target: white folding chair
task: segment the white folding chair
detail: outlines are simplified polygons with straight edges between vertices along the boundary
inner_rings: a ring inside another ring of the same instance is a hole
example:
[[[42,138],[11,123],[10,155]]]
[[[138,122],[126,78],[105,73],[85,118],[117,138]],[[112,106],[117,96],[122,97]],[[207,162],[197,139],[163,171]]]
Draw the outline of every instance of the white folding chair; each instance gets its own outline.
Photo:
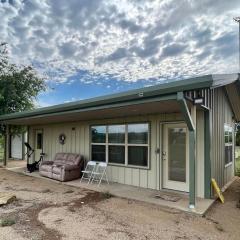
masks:
[[[107,163],[103,162],[101,162],[97,164],[95,172],[94,170],[92,174],[92,179],[91,183],[93,183],[93,181],[98,182],[98,185],[99,187],[102,181],[103,180],[104,180],[109,184],[108,178],[107,175]]]
[[[96,166],[96,162],[94,161],[89,161],[86,166],[85,170],[81,171],[82,172],[82,176],[80,182],[81,183],[83,179],[84,179],[88,180],[88,184],[89,184],[92,177],[92,175],[95,170]]]

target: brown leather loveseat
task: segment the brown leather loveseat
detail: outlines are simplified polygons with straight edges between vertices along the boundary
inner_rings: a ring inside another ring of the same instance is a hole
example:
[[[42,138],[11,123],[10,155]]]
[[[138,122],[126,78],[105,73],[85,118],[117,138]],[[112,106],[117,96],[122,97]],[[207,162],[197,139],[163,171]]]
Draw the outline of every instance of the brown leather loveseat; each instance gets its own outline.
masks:
[[[40,164],[39,171],[40,175],[46,177],[64,182],[65,181],[69,181],[75,179],[80,178],[81,174],[81,172],[84,163],[83,158],[80,154],[66,153],[57,153],[53,161],[44,161]]]

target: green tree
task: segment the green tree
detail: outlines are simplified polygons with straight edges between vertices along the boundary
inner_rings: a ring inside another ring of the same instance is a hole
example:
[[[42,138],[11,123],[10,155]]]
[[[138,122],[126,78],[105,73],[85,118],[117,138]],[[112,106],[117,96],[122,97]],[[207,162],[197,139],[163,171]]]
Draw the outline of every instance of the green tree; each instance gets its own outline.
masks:
[[[17,65],[11,62],[8,55],[7,44],[5,43],[0,43],[0,115],[5,114],[24,111],[33,109],[35,107],[34,103],[37,96],[40,92],[45,90],[46,86],[44,81],[37,73],[32,66]],[[4,134],[5,128],[2,124],[0,131],[0,133]]]
[[[240,146],[240,124],[239,122],[236,126],[236,145],[239,146]]]

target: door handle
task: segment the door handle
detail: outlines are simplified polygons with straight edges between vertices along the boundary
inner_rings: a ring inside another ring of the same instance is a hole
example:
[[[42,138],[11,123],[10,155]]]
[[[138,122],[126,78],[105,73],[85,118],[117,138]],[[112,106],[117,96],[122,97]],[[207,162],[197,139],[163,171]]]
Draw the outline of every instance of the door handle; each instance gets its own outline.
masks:
[[[162,154],[162,158],[165,162],[166,160],[166,154],[167,156],[166,151],[163,151]]]

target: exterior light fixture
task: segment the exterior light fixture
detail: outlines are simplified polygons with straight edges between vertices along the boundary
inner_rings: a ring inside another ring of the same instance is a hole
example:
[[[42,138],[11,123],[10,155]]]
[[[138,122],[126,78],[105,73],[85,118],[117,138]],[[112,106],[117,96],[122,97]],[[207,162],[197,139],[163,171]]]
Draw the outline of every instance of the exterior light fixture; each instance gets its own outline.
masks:
[[[193,99],[194,105],[203,105],[204,103],[204,98],[202,97],[197,97],[199,98],[195,98]]]

